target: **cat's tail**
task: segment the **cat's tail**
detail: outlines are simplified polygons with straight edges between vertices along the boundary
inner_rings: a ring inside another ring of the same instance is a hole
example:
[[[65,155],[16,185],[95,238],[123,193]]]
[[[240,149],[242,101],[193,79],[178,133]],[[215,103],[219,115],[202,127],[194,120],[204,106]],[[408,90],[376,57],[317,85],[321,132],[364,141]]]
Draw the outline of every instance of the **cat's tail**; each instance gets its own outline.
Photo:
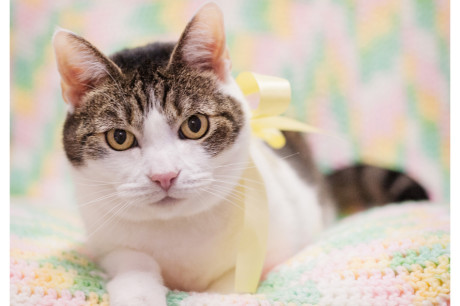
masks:
[[[375,206],[379,206],[388,203],[410,201],[417,201],[430,199],[427,192],[420,184],[403,172],[362,164],[359,164],[338,170],[326,176],[326,181],[333,198],[337,204],[338,212],[341,215],[346,215]]]

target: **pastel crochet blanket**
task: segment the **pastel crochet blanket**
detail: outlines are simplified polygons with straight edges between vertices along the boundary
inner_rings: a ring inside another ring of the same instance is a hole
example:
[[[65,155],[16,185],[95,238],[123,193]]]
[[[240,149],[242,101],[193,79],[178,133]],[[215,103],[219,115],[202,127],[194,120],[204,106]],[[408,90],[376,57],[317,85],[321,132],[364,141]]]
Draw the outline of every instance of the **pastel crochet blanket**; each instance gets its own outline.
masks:
[[[227,295],[172,291],[168,295],[168,305],[379,305],[450,305],[450,255],[449,210],[447,205],[427,203],[406,203],[386,206],[351,216],[339,222],[319,237],[316,243],[308,246],[292,258],[276,267],[261,283],[256,294],[233,294]],[[84,245],[84,232],[78,214],[71,208],[51,208],[26,200],[13,199],[11,206],[11,305],[109,305],[109,300],[105,288],[106,276],[92,260]]]

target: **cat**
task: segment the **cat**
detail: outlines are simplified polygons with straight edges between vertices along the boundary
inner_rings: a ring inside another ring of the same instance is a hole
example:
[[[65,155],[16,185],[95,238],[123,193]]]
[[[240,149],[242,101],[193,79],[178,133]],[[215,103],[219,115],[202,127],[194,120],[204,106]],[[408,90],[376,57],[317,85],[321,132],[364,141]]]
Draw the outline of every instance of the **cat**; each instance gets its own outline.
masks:
[[[63,96],[69,107],[63,130],[64,150],[71,165],[79,208],[86,228],[88,245],[109,278],[107,285],[111,305],[166,305],[167,289],[222,292],[234,273],[238,233],[243,224],[243,210],[235,203],[236,189],[251,156],[262,177],[266,188],[269,208],[268,244],[264,272],[291,256],[313,240],[336,216],[336,204],[325,179],[316,168],[305,137],[298,133],[286,132],[287,146],[281,150],[272,150],[260,140],[252,138],[249,123],[250,109],[231,74],[231,61],[226,47],[222,13],[216,4],[210,3],[203,6],[189,22],[177,43],[155,43],[132,49],[123,50],[108,57],[83,38],[67,30],[59,29],[54,33],[53,41]]]

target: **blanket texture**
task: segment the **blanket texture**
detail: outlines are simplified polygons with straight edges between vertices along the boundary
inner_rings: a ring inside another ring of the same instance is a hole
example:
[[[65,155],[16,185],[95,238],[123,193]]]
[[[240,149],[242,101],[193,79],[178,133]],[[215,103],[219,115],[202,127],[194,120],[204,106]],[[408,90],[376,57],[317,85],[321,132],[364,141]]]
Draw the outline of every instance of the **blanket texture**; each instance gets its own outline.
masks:
[[[232,294],[228,295],[171,291],[168,295],[168,305],[353,305],[450,305],[450,253],[449,214],[447,206],[427,203],[407,203],[386,206],[348,217],[321,235],[317,241],[271,271],[261,283],[256,294]],[[93,261],[84,246],[84,233],[77,213],[69,209],[51,209],[31,204],[27,201],[13,201],[11,224],[11,305],[108,305],[109,301],[105,288],[106,277]]]

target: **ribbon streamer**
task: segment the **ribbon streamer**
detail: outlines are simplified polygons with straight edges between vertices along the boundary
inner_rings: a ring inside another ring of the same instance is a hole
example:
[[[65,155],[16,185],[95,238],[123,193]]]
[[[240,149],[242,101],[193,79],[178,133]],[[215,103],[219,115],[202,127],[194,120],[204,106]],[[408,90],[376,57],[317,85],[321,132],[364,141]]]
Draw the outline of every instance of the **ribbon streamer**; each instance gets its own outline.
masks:
[[[254,182],[264,182],[251,157],[249,166],[244,172],[238,188],[244,197],[239,204],[244,206],[244,224],[240,234],[237,254],[234,284],[235,292],[254,293],[257,289],[260,280],[266,253],[268,230],[269,213],[265,187],[258,184],[254,186]],[[306,132],[321,132],[319,129],[280,115],[286,111],[289,105],[291,96],[290,85],[286,79],[256,74],[251,72],[243,72],[237,76],[236,81],[245,96],[259,93],[259,101],[257,107],[252,110],[251,123],[252,135],[262,139],[274,148],[282,148],[287,142],[280,130]]]
[[[236,262],[235,279],[235,292],[241,292],[254,293],[257,289],[263,267],[267,245],[268,223],[269,216],[268,203],[264,186],[256,182],[263,182],[261,175],[251,159],[249,164],[240,182],[240,187],[243,191],[244,197],[242,204],[244,207],[244,223],[243,228],[240,233]]]

